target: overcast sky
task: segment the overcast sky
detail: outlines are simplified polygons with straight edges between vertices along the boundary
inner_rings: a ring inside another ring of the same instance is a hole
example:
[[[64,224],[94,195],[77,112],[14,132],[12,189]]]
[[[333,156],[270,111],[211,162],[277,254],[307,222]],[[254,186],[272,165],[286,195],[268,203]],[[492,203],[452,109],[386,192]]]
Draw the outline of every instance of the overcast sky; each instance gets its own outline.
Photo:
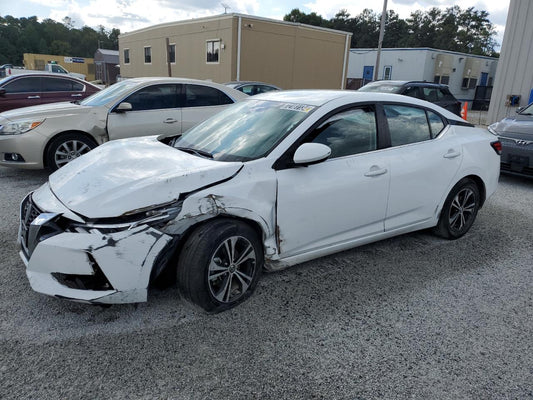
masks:
[[[351,15],[357,15],[365,8],[371,8],[377,13],[381,12],[383,3],[379,0],[372,1],[364,0],[305,0],[301,1],[291,0],[273,0],[269,1],[251,0],[0,0],[0,16],[11,15],[18,18],[36,15],[39,19],[50,18],[60,22],[66,16],[70,16],[77,28],[86,25],[95,28],[102,24],[106,29],[119,28],[122,33],[161,23],[221,14],[225,11],[222,4],[229,6],[228,12],[240,13],[276,19],[281,19],[295,7],[306,13],[315,12],[325,18],[329,19],[342,9],[347,9]],[[472,6],[479,10],[489,11],[489,20],[496,26],[498,34],[496,40],[501,44],[510,0],[464,0],[460,1],[444,0],[388,0],[388,9],[397,12],[401,18],[407,18],[412,11],[429,9],[434,6],[444,8],[457,5],[464,9]]]

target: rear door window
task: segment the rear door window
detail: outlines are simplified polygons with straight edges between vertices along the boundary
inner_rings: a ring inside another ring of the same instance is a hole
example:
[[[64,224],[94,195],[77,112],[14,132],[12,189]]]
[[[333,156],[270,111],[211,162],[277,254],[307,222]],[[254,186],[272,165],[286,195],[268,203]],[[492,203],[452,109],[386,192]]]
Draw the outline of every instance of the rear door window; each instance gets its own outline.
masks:
[[[76,81],[68,79],[58,78],[43,78],[42,85],[43,83],[43,92],[57,92],[84,91],[84,85]]]
[[[385,105],[384,108],[389,129],[391,142],[391,146],[397,146],[429,140],[431,139],[431,132],[425,110],[420,108],[400,105]]]
[[[185,87],[185,102],[184,107],[220,106],[221,105],[232,104],[233,100],[223,92],[215,88],[207,86],[188,84]]]

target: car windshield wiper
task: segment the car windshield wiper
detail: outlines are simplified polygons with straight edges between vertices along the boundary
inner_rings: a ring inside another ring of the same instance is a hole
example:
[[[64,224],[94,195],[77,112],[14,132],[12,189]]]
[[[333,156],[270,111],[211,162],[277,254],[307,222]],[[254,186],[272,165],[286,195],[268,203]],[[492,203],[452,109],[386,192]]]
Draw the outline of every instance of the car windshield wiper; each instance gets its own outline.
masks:
[[[213,155],[210,153],[206,151],[201,150],[188,147],[178,147],[180,146],[176,147],[176,148],[182,151],[187,152],[191,154],[194,154],[208,158],[213,159]]]

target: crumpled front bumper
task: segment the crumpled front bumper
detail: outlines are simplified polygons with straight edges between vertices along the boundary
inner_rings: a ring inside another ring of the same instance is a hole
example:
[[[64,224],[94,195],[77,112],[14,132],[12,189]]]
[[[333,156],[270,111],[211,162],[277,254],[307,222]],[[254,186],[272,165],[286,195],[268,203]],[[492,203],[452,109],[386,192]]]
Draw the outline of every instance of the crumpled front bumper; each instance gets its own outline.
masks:
[[[135,228],[111,233],[103,233],[94,229],[85,233],[75,232],[62,232],[50,236],[46,223],[42,226],[31,225],[40,218],[36,218],[30,225],[35,242],[31,246],[32,251],[28,251],[28,238],[23,236],[23,228],[19,232],[20,255],[26,266],[26,272],[31,286],[35,291],[52,296],[83,302],[108,304],[142,302],[147,301],[147,292],[152,270],[171,245],[172,237],[146,225],[139,226]],[[21,227],[25,221],[21,220]]]

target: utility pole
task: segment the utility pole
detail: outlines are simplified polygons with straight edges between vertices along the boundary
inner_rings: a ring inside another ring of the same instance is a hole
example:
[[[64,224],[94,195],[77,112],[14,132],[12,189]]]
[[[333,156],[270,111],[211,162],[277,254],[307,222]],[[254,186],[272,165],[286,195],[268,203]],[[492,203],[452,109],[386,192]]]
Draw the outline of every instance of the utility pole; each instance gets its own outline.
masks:
[[[380,64],[380,58],[383,39],[384,35],[386,18],[387,8],[387,0],[384,0],[382,13],[381,18],[380,31],[379,36],[377,53],[376,62],[376,66],[374,72],[374,81],[378,80],[378,75]]]

